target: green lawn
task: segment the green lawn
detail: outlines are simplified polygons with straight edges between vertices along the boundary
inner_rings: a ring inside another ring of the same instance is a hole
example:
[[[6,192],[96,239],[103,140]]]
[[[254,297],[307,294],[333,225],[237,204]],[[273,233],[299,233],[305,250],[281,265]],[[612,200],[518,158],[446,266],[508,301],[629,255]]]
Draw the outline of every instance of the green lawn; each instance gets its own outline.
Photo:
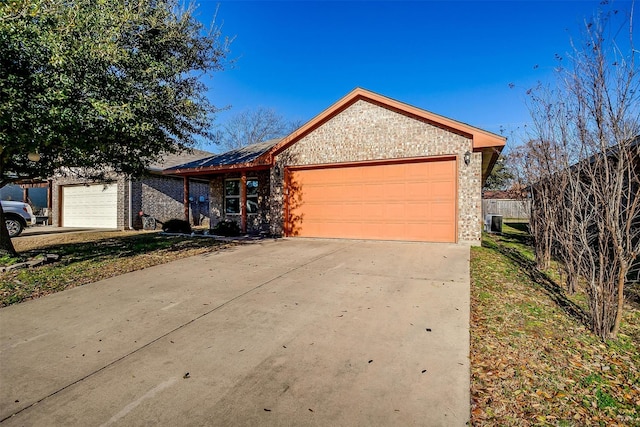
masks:
[[[20,302],[125,273],[168,262],[181,258],[218,250],[223,243],[209,238],[164,236],[158,233],[143,233],[128,235],[121,233],[102,233],[88,234],[67,237],[69,242],[60,244],[50,243],[33,247],[21,242],[27,249],[20,251],[21,257],[26,258],[34,257],[41,253],[53,253],[61,255],[60,261],[40,267],[0,273],[0,307]],[[10,264],[13,260],[2,260],[5,264]]]
[[[503,235],[485,235],[482,247],[472,248],[471,276],[472,280],[471,305],[472,425],[542,425],[573,426],[596,425],[640,425],[640,311],[637,307],[627,306],[620,336],[617,341],[604,343],[588,331],[584,296],[579,293],[569,298],[552,279],[553,275],[535,272],[529,237],[524,228],[506,225]]]

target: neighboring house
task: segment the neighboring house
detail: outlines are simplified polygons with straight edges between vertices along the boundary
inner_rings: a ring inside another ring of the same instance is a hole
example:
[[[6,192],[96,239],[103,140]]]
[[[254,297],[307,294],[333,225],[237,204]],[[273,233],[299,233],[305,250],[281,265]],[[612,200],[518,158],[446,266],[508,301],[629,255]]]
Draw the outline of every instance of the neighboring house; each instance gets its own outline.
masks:
[[[212,155],[209,151],[191,150],[183,153],[167,155],[162,162],[149,166],[147,175],[140,179],[130,180],[123,176],[117,174],[109,182],[95,182],[71,176],[56,176],[51,181],[51,223],[57,226],[123,229],[140,228],[141,222],[138,213],[142,211],[162,222],[172,218],[185,218],[185,206],[187,206],[190,218],[196,225],[209,219],[208,182],[196,179],[187,180],[188,189],[191,199],[185,205],[185,178],[162,174],[163,169]]]
[[[164,174],[209,180],[211,224],[224,220],[236,221],[243,231],[281,236],[400,240],[480,244],[482,226],[481,189],[505,143],[504,137],[400,102],[363,89],[357,88],[289,136],[166,169]]]
[[[49,224],[51,207],[51,202],[50,181],[45,181],[37,179],[24,179],[0,188],[0,199],[7,200],[22,201],[30,205],[36,218],[37,223]]]
[[[50,187],[48,181],[34,180],[22,180],[16,183],[7,185],[0,189],[0,199],[5,200],[23,201],[30,204],[39,222],[47,223],[50,210],[50,201],[51,197],[49,189]]]

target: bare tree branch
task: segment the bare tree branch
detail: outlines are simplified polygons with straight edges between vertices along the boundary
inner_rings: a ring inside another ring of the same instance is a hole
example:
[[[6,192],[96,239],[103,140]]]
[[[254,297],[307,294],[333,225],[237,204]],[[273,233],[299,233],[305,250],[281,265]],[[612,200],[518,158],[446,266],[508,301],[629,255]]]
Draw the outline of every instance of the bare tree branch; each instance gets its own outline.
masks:
[[[600,13],[593,21],[586,22],[581,43],[574,43],[569,68],[559,68],[557,88],[541,87],[531,92],[529,106],[534,123],[531,139],[522,149],[521,159],[525,159],[523,180],[530,185],[532,200],[531,231],[534,239],[537,264],[541,268],[548,268],[552,256],[560,261],[566,274],[568,291],[573,292],[579,281],[584,283],[589,300],[592,330],[603,339],[615,338],[619,330],[624,304],[624,290],[628,275],[640,252],[640,75],[636,66],[632,38],[620,42],[610,35],[612,15]],[[631,27],[631,19],[625,22]]]
[[[280,115],[274,110],[270,108],[259,107],[253,110],[246,110],[238,113],[223,124],[216,134],[216,142],[222,145],[225,150],[232,150],[264,141],[275,138],[283,137],[297,128],[298,122],[289,123]]]

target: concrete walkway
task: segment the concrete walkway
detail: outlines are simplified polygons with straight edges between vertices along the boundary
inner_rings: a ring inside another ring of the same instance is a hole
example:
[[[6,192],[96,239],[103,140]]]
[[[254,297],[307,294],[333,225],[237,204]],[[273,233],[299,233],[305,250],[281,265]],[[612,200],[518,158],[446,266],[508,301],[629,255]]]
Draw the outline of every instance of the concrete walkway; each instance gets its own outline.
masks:
[[[469,247],[455,245],[362,241],[287,239],[244,245],[135,272],[20,304],[0,309],[0,418],[3,425],[63,425],[92,426],[125,425],[289,425],[356,426],[387,425],[464,426],[469,417]]]

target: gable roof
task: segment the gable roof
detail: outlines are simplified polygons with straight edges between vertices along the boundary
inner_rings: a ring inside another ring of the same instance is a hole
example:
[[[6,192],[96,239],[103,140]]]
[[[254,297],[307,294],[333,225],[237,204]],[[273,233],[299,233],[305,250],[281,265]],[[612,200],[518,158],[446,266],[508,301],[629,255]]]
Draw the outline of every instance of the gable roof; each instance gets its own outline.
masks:
[[[422,120],[436,126],[443,127],[453,132],[469,137],[472,141],[473,152],[482,152],[482,183],[484,184],[506,143],[506,138],[488,131],[415,107],[361,88],[356,88],[324,111],[286,137],[275,147],[273,152],[274,156],[287,148],[298,140],[359,100],[364,100],[407,116]]]
[[[480,150],[484,148],[503,147],[506,142],[506,138],[479,128],[415,107],[361,88],[356,88],[348,94],[308,122],[283,139],[274,150],[274,155],[278,154],[303,136],[327,121],[359,100],[364,100],[399,113],[423,120],[434,125],[446,128],[450,131],[470,137],[473,142],[473,150]]]
[[[235,150],[205,159],[201,162],[193,162],[180,165],[163,172],[167,173],[185,175],[193,175],[217,173],[233,170],[245,170],[271,167],[275,156],[359,100],[364,100],[407,116],[415,118],[465,136],[472,140],[472,147],[475,152],[482,152],[482,170],[483,182],[489,174],[498,158],[499,154],[506,142],[506,138],[484,130],[392,99],[361,88],[356,88],[348,94],[302,126],[283,138],[276,140],[272,140]],[[247,154],[241,151],[249,148]]]

